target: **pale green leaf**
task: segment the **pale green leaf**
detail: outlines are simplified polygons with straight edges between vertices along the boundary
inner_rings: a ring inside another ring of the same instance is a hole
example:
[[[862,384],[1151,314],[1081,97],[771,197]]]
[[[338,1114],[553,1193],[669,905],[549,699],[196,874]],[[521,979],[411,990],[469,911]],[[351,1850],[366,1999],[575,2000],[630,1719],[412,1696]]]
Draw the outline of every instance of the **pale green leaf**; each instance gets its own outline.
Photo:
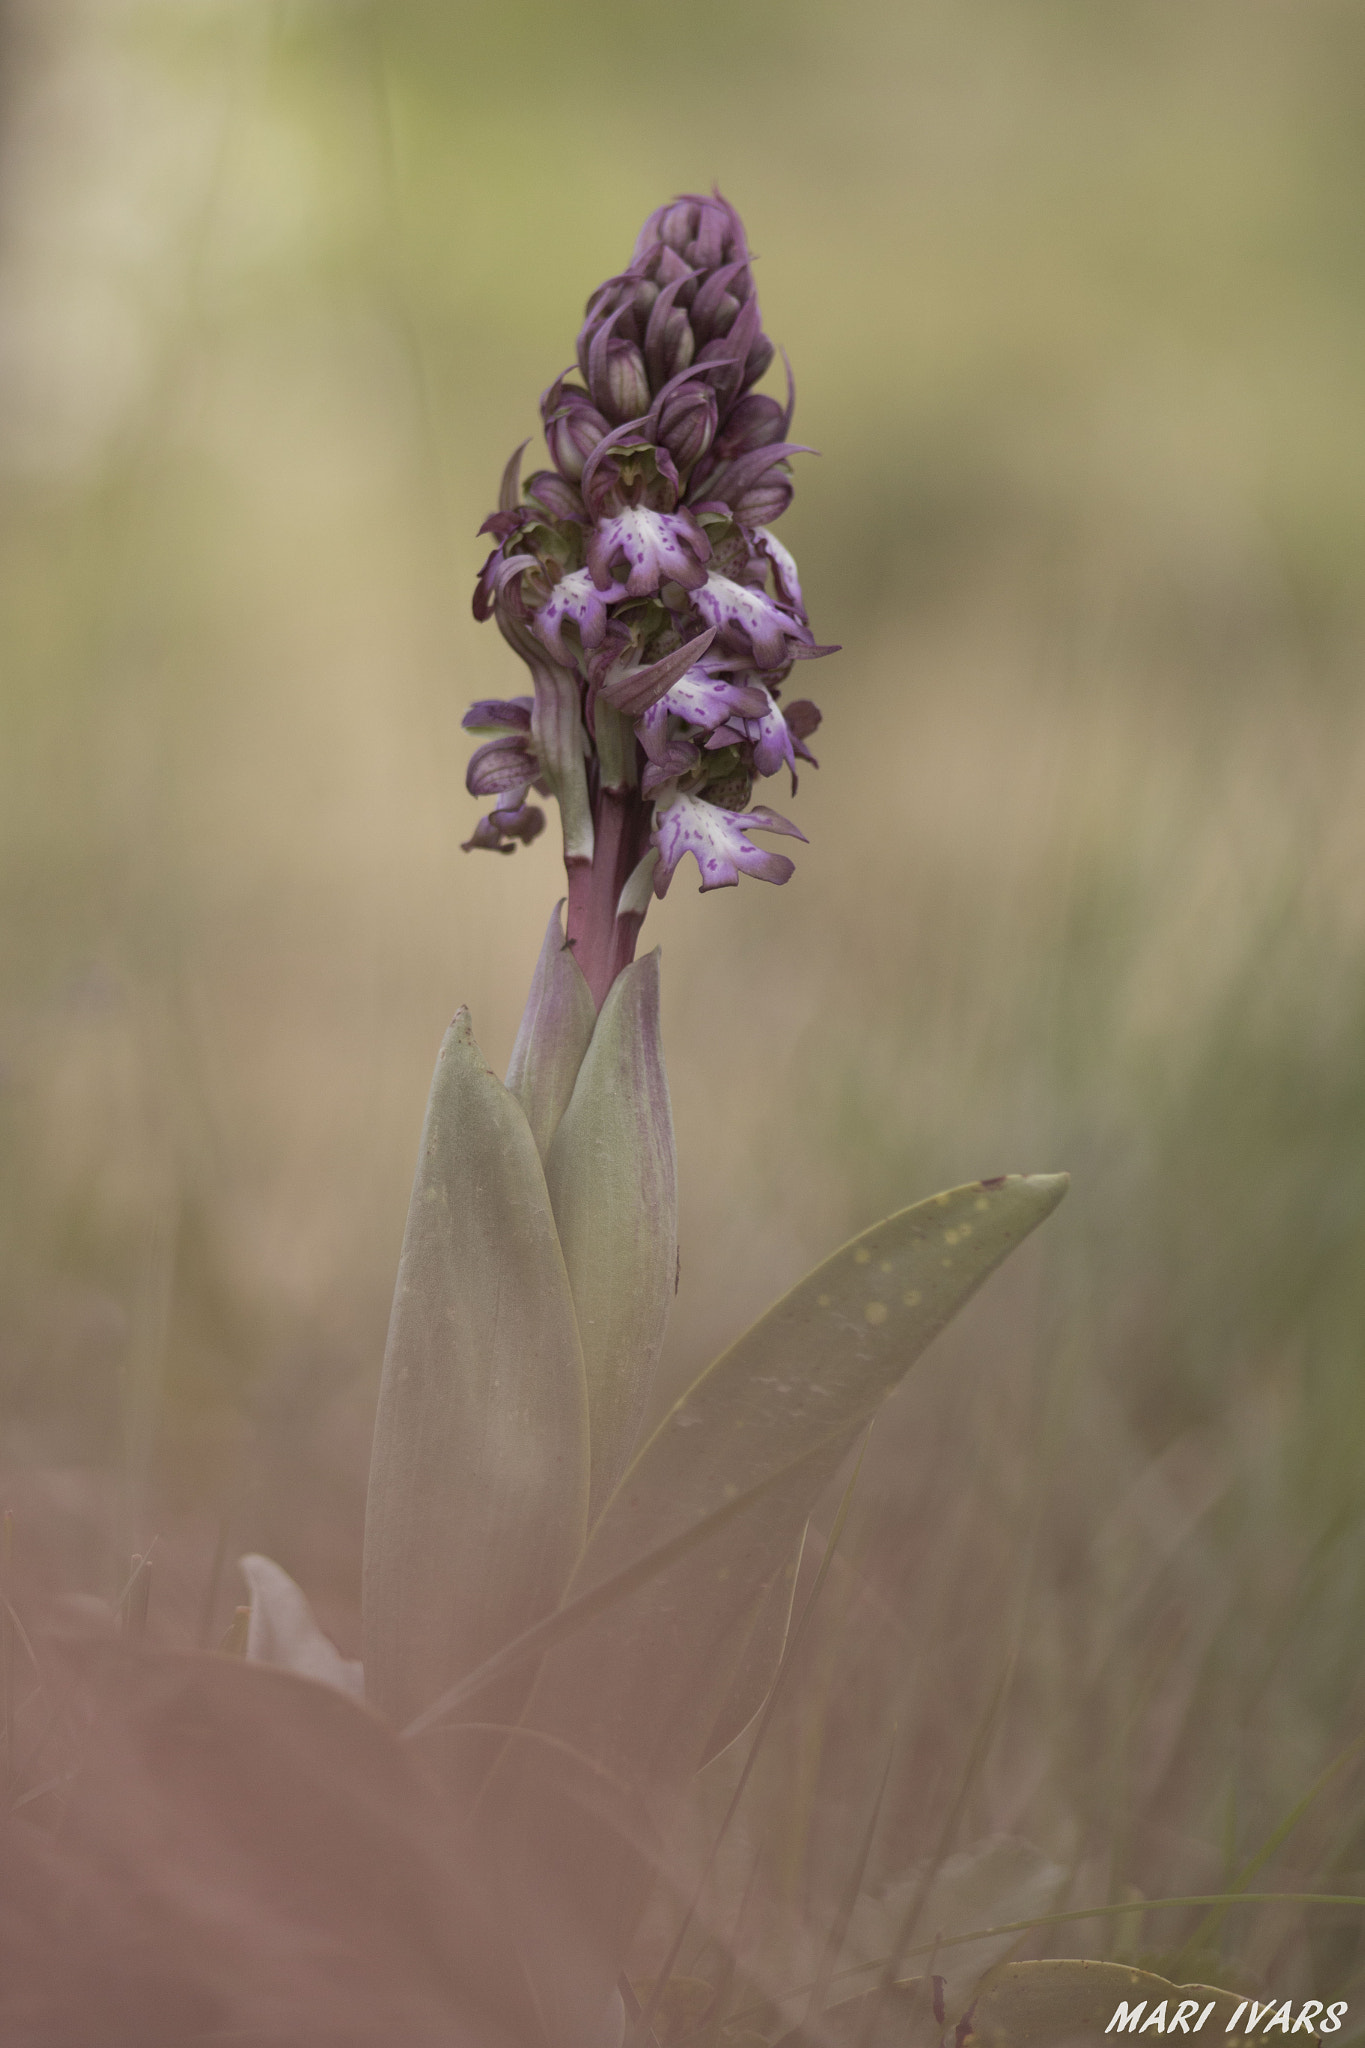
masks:
[[[641,1427],[675,1286],[677,1257],[677,1191],[673,1130],[659,1028],[659,956],[657,950],[621,971],[607,996],[549,1152],[545,1171],[575,1305],[585,1364],[590,1417],[592,1515],[597,1512],[632,1451]]]
[[[572,951],[565,943],[560,914],[561,904],[555,904],[548,926],[509,1063],[506,1084],[521,1104],[543,1161],[570,1099],[597,1020],[593,998]]]
[[[572,1600],[701,1522],[725,1503],[760,1489],[745,1512],[555,1648],[544,1660],[525,1713],[528,1724],[554,1734],[645,1794],[678,1788],[696,1768],[740,1666],[760,1605],[790,1556],[811,1506],[862,1428],[940,1329],[1014,1247],[1054,1209],[1068,1185],[1064,1176],[1012,1177],[953,1190],[891,1217],[836,1253],[778,1303],[683,1396],[632,1462],[602,1513],[568,1591]],[[561,2015],[565,2048],[587,2045],[641,1909],[645,1875],[639,1854],[564,1785],[549,1754],[503,1758],[485,1806],[491,1841],[517,1865],[510,1881],[544,1897],[544,1950],[527,1961]]]
[[[463,1009],[445,1035],[432,1084],[389,1329],[371,1463],[364,1560],[364,1661],[368,1696],[389,1716],[404,1723],[462,1672],[557,1605],[587,1525],[587,1396],[570,1292],[536,1144],[519,1103],[484,1062]],[[510,1718],[507,1701],[485,1702],[489,1719]]]

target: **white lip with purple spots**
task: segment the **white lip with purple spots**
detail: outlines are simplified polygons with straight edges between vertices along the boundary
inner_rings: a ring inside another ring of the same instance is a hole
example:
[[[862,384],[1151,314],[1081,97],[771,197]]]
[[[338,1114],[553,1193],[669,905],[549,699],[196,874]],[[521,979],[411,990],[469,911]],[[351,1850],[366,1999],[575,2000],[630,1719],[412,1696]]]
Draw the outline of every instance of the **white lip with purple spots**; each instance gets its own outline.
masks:
[[[755,828],[805,839],[795,826],[763,807],[737,814],[700,798],[680,793],[656,815],[652,837],[660,855],[654,878],[655,894],[662,898],[682,857],[691,852],[702,875],[701,891],[736,885],[741,872],[779,884],[788,880],[795,864],[786,856],[755,846],[746,835]]]
[[[625,596],[625,586],[612,584],[605,589],[598,588],[587,568],[563,576],[534,618],[535,632],[553,657],[568,668],[574,665],[574,655],[562,639],[564,624],[576,623],[584,648],[597,647],[605,637],[608,603]]]
[[[809,642],[809,632],[764,592],[712,572],[692,600],[703,618],[727,639],[747,642],[760,669],[777,668],[789,659],[788,641]]]
[[[624,561],[626,577],[624,592],[629,598],[650,595],[670,579],[691,590],[706,581],[705,563],[712,552],[704,531],[687,512],[671,514],[640,508],[629,508],[598,522],[587,542],[587,560],[594,581],[601,590],[612,584],[613,572]]]

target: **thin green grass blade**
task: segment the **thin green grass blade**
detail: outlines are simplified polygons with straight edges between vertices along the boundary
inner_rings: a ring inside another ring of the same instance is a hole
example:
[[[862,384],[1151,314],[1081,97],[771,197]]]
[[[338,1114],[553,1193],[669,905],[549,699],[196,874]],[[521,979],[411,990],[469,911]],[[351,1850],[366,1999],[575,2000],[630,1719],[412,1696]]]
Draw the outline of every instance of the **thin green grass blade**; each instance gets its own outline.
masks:
[[[1225,2033],[1242,2000],[1218,1988],[1197,1983],[1180,1985],[1157,1975],[1112,1962],[1079,1959],[1001,1964],[987,1979],[972,2008],[973,2032],[1006,2048],[1053,2048],[1054,2043],[1103,2032],[1121,2002],[1146,2012],[1165,2006],[1169,2017],[1183,2000],[1191,2002],[1184,2018],[1188,2027],[1202,2011],[1224,2041],[1243,2038]],[[929,1984],[921,1978],[898,1982],[880,2003],[876,1992],[865,1993],[828,2010],[818,2032],[802,2027],[782,2036],[777,2048],[854,2048],[865,2039],[872,2048],[898,2048],[921,2035],[924,2021],[931,2018]]]
[[[646,2005],[645,2019],[651,2022],[676,1966],[706,1885],[740,1805],[772,1721],[788,1675],[829,1574],[848,1517],[866,1449],[865,1437],[839,1505],[815,1580],[788,1645],[782,1653],[747,1756],[684,1915],[668,1951]]]
[[[845,1942],[855,1906],[861,1893],[877,1827],[880,1821],[896,1745],[894,1733],[882,1769],[870,1814],[832,1924],[827,1936],[819,1967],[810,1994],[803,2026],[799,2033],[802,2040],[811,2040],[823,2014],[837,1961]]]
[[[1072,1908],[938,1938],[906,1951],[902,1960],[906,1962],[933,1955],[934,1951],[1091,1919],[1111,1919],[1133,1913],[1132,1901],[1088,1907]],[[1287,1904],[1302,1906],[1344,1906],[1365,1909],[1365,1895],[1298,1892],[1222,1893],[1161,1897],[1143,1901],[1144,1911],[1212,1906]],[[885,1957],[843,1968],[835,1973],[836,1982],[885,1968]],[[769,2009],[769,2003],[748,2007],[731,2016],[729,2024],[735,2028],[763,2016]],[[786,2004],[809,1994],[811,1982],[796,1985],[781,1994],[779,2002]],[[1108,1968],[1128,1970],[1127,1964],[1104,1964]],[[1006,1964],[1005,1969],[1021,1969],[1026,1965]]]
[[[804,1532],[790,1561],[773,1581],[760,1606],[734,1682],[706,1742],[698,1768],[704,1768],[742,1736],[761,1711],[771,1691],[789,1633],[806,1538]]]
[[[1344,1768],[1365,1750],[1364,1732],[1349,1744],[1320,1774],[1290,1811],[1253,1854],[1243,1864],[1229,1884],[1229,1893],[1240,1894],[1278,1850],[1322,1794]],[[1179,1969],[1191,1955],[1212,1945],[1221,1925],[1224,1909],[1215,1907],[1198,1925],[1179,1953],[1174,1966]]]

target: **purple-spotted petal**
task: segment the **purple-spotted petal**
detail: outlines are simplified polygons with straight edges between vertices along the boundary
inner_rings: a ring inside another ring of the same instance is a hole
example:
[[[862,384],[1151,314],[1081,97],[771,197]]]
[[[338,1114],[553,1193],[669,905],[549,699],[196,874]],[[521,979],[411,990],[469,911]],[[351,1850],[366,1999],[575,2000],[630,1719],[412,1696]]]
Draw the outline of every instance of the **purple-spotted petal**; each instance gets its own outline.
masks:
[[[811,636],[808,627],[785,611],[765,593],[712,573],[704,586],[696,591],[692,601],[707,623],[716,627],[719,637],[732,645],[748,646],[759,669],[775,669],[791,659],[794,651],[787,643],[809,643]]]
[[[779,884],[790,878],[794,864],[788,857],[754,846],[746,833],[758,829],[805,837],[793,825],[761,806],[744,813],[731,812],[697,797],[679,794],[655,816],[652,839],[660,855],[654,878],[655,895],[663,897],[682,858],[689,853],[695,858],[702,877],[701,892],[736,885],[742,872]]]
[[[711,547],[705,533],[688,512],[667,513],[631,508],[599,521],[588,537],[585,554],[592,580],[601,592],[624,582],[624,594],[630,597],[646,596],[657,590],[663,581],[675,581],[688,590],[704,584]]]
[[[669,732],[667,715],[656,704],[636,723],[636,731],[647,757],[641,784],[643,794],[650,798],[664,783],[673,781],[695,768],[700,760],[699,750],[692,742]]]
[[[807,616],[796,561],[789,549],[763,526],[759,526],[754,533],[760,551],[772,566],[774,581],[779,600],[790,608],[805,622]]]
[[[738,682],[709,674],[704,667],[693,667],[661,699],[664,709],[691,725],[712,731],[729,719],[761,714],[772,701],[763,686]]]
[[[554,658],[566,667],[574,666],[574,655],[562,640],[563,627],[569,622],[577,625],[583,647],[590,649],[600,644],[607,632],[607,604],[625,595],[624,586],[612,585],[600,590],[586,568],[564,576],[535,616],[534,627],[539,638]]]

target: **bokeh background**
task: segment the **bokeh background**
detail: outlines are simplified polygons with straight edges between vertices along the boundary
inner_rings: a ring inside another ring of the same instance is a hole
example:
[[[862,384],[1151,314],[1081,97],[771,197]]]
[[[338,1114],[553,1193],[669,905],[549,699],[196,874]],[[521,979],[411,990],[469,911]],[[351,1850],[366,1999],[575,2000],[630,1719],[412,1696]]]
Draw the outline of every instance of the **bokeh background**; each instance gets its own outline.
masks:
[[[890,1208],[977,1174],[1069,1167],[1069,1203],[929,1357],[879,1425],[799,1697],[778,1721],[749,1822],[773,1912],[811,1929],[846,1881],[894,1727],[894,1760],[868,1881],[1002,1829],[1037,1844],[1087,1903],[1222,1884],[1365,1723],[1365,702],[1365,410],[1365,16],[1347,0],[900,0],[506,0],[5,0],[0,98],[0,1134],[0,1482],[30,1598],[119,1593],[133,1552],[153,1554],[152,1631],[216,1643],[240,1598],[232,1558],[261,1547],[301,1578],[346,1649],[355,1648],[366,1443],[420,1117],[440,1030],[461,1000],[501,1066],[560,874],[551,836],[505,860],[467,855],[466,703],[521,687],[513,657],[468,608],[501,466],[571,351],[584,300],[662,199],[718,181],[748,222],[766,322],[797,370],[798,498],[780,530],[799,556],[816,634],[845,650],[804,677],[827,717],[792,813],[810,837],[791,885],[697,897],[684,874],[646,929],[664,948],[666,1035],[682,1172],[682,1274],[664,1375],[671,1390],[826,1249]],[[1240,1910],[1222,1928],[1226,1969],[1349,1998],[1360,1916]],[[1348,1764],[1257,1881],[1365,1891],[1364,1788]],[[1063,1950],[1178,1946],[1189,1915],[1066,1929]]]

